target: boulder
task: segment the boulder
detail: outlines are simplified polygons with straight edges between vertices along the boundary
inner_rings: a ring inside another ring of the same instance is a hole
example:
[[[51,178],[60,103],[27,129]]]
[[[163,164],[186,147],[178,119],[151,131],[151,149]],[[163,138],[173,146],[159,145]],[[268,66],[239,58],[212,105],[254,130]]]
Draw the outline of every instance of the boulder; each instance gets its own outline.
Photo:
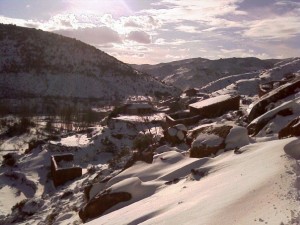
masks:
[[[135,162],[140,161],[147,162],[145,163],[151,164],[153,161],[153,157],[154,153],[151,151],[141,151],[143,152],[137,151],[139,152],[135,152],[128,162],[125,164],[124,169],[124,170],[132,166]]]
[[[196,139],[192,142],[190,152],[190,157],[197,158],[207,157],[211,155],[212,154],[216,154],[219,150],[224,149],[226,145],[225,143],[225,139],[229,133],[232,127],[233,126],[225,125],[209,125],[211,126],[206,126],[202,127],[197,130],[196,130],[191,134],[189,135],[193,136],[197,135]]]
[[[191,138],[196,137],[191,145],[190,153],[190,157],[197,158],[207,157],[213,154],[217,153],[221,150],[229,150],[236,149],[249,144],[249,139],[247,129],[243,127],[234,125],[220,125],[212,124],[214,125],[203,126],[199,128],[194,130],[187,135]]]
[[[248,134],[248,130],[244,127],[238,126],[233,126],[226,138],[225,141],[225,149],[227,150],[232,149],[236,149],[249,144],[250,142]]]
[[[191,88],[186,90],[183,92],[187,95],[185,96],[193,97],[191,96],[196,96],[199,91],[199,89],[195,88]]]
[[[228,94],[224,95],[222,95],[204,100],[196,103],[190,104],[189,107],[190,113],[193,115],[198,115],[202,117],[203,118],[211,118],[220,116],[229,111],[234,110],[239,110],[240,102],[240,96],[232,96]]]
[[[105,191],[97,195],[88,202],[84,207],[80,209],[79,214],[79,216],[84,223],[88,221],[89,219],[93,219],[100,216],[107,210],[112,207],[121,202],[129,201],[132,197],[130,193],[124,192],[122,192],[110,193],[110,189]]]
[[[171,143],[172,144],[176,144],[183,143],[185,141],[187,133],[187,129],[185,125],[181,124],[178,124],[174,126],[169,128],[165,131],[164,132],[164,136],[165,140]]]
[[[297,98],[283,103],[276,107],[270,110],[258,117],[253,120],[247,127],[250,136],[251,135],[256,135],[268,124],[275,118],[278,116],[285,117],[290,116],[299,111],[299,109],[300,99]]]
[[[300,136],[300,116],[299,116],[293,120],[285,127],[281,130],[280,130],[278,134],[278,138],[280,139],[293,136]]]
[[[256,118],[267,112],[269,110],[268,106],[272,103],[278,102],[277,101],[287,97],[290,95],[295,94],[300,86],[300,78],[298,77],[292,81],[277,88],[262,96],[262,98],[255,103],[250,112],[248,116],[248,121],[250,122],[254,120]]]

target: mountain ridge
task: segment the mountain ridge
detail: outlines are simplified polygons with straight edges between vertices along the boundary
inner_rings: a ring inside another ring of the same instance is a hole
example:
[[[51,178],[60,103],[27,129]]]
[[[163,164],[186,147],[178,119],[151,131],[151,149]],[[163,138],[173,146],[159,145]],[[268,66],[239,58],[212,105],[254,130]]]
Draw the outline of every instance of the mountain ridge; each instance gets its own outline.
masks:
[[[275,64],[283,60],[278,59],[269,59],[263,60],[253,57],[240,58],[232,57],[234,58],[229,58],[213,60],[202,58],[194,58],[153,65],[141,64],[143,65],[136,65],[132,64],[133,67],[139,70],[150,74],[158,79],[162,80],[165,84],[173,85],[183,90],[190,88],[200,88],[217,79],[227,76],[240,74],[265,69],[269,69]]]
[[[0,47],[2,55],[0,62],[0,86],[10,90],[14,96],[22,98],[24,95],[39,97],[55,97],[80,98],[84,99],[89,98],[94,98],[107,101],[118,100],[123,100],[131,96],[137,96],[146,95],[153,96],[161,94],[165,94],[170,95],[179,92],[174,88],[166,85],[146,74],[138,71],[104,52],[75,39],[66,37],[60,35],[31,28],[18,27],[14,25],[6,25],[0,24]],[[1,97],[7,97],[2,93]]]

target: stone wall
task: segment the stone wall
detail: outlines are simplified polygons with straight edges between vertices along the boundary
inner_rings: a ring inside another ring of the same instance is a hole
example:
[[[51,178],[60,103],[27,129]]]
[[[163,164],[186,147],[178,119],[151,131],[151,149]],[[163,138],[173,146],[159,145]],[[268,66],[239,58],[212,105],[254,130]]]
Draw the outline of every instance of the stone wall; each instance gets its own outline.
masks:
[[[80,167],[74,167],[60,168],[59,166],[59,162],[64,161],[68,162],[72,162],[74,157],[73,154],[65,154],[63,155],[55,155],[51,157],[51,173],[54,185],[56,187],[76,178],[82,176],[82,168]]]

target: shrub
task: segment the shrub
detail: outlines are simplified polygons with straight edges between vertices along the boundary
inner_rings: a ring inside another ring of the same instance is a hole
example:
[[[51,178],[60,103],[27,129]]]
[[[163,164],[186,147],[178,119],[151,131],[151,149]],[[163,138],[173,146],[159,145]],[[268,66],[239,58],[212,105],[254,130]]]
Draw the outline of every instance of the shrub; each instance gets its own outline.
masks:
[[[29,199],[25,199],[15,204],[11,209],[12,211],[16,210],[21,211],[25,204],[28,200]]]
[[[133,144],[133,148],[138,150],[141,151],[145,150],[146,149],[154,143],[154,139],[153,134],[143,134],[139,135],[134,139]]]
[[[16,163],[16,154],[14,153],[9,153],[5,155],[3,155],[3,160],[2,165],[4,165],[11,166],[11,167],[15,165]]]
[[[6,133],[7,136],[11,137],[24,134],[24,133],[28,132],[30,127],[34,127],[35,125],[30,119],[23,117],[19,123],[15,123],[11,126],[8,129]]]

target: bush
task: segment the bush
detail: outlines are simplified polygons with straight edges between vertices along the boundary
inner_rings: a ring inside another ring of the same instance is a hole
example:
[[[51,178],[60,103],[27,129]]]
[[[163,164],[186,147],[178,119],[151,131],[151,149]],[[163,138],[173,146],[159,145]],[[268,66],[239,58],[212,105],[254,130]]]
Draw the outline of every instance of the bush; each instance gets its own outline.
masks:
[[[24,119],[23,117],[19,123],[15,123],[11,126],[8,129],[6,133],[7,136],[11,137],[24,134],[24,133],[28,132],[30,127],[34,127],[36,125],[29,119],[24,117]]]
[[[46,131],[50,133],[51,133],[55,130],[53,125],[53,121],[54,122],[52,118],[51,118],[46,122],[45,131]]]
[[[5,155],[3,155],[3,160],[2,165],[6,165],[11,167],[15,165],[17,160],[16,159],[16,154],[14,153],[9,153]]]
[[[29,199],[25,199],[15,204],[11,209],[12,211],[16,210],[21,211],[25,204],[28,200]]]
[[[153,134],[141,134],[143,135],[139,135],[134,139],[133,144],[133,148],[138,150],[141,151],[145,150],[146,149],[154,143],[154,139]]]
[[[129,149],[123,149],[120,151],[110,160],[108,162],[110,168],[121,168],[124,166],[121,164],[125,164],[128,160],[131,157],[132,153]]]

